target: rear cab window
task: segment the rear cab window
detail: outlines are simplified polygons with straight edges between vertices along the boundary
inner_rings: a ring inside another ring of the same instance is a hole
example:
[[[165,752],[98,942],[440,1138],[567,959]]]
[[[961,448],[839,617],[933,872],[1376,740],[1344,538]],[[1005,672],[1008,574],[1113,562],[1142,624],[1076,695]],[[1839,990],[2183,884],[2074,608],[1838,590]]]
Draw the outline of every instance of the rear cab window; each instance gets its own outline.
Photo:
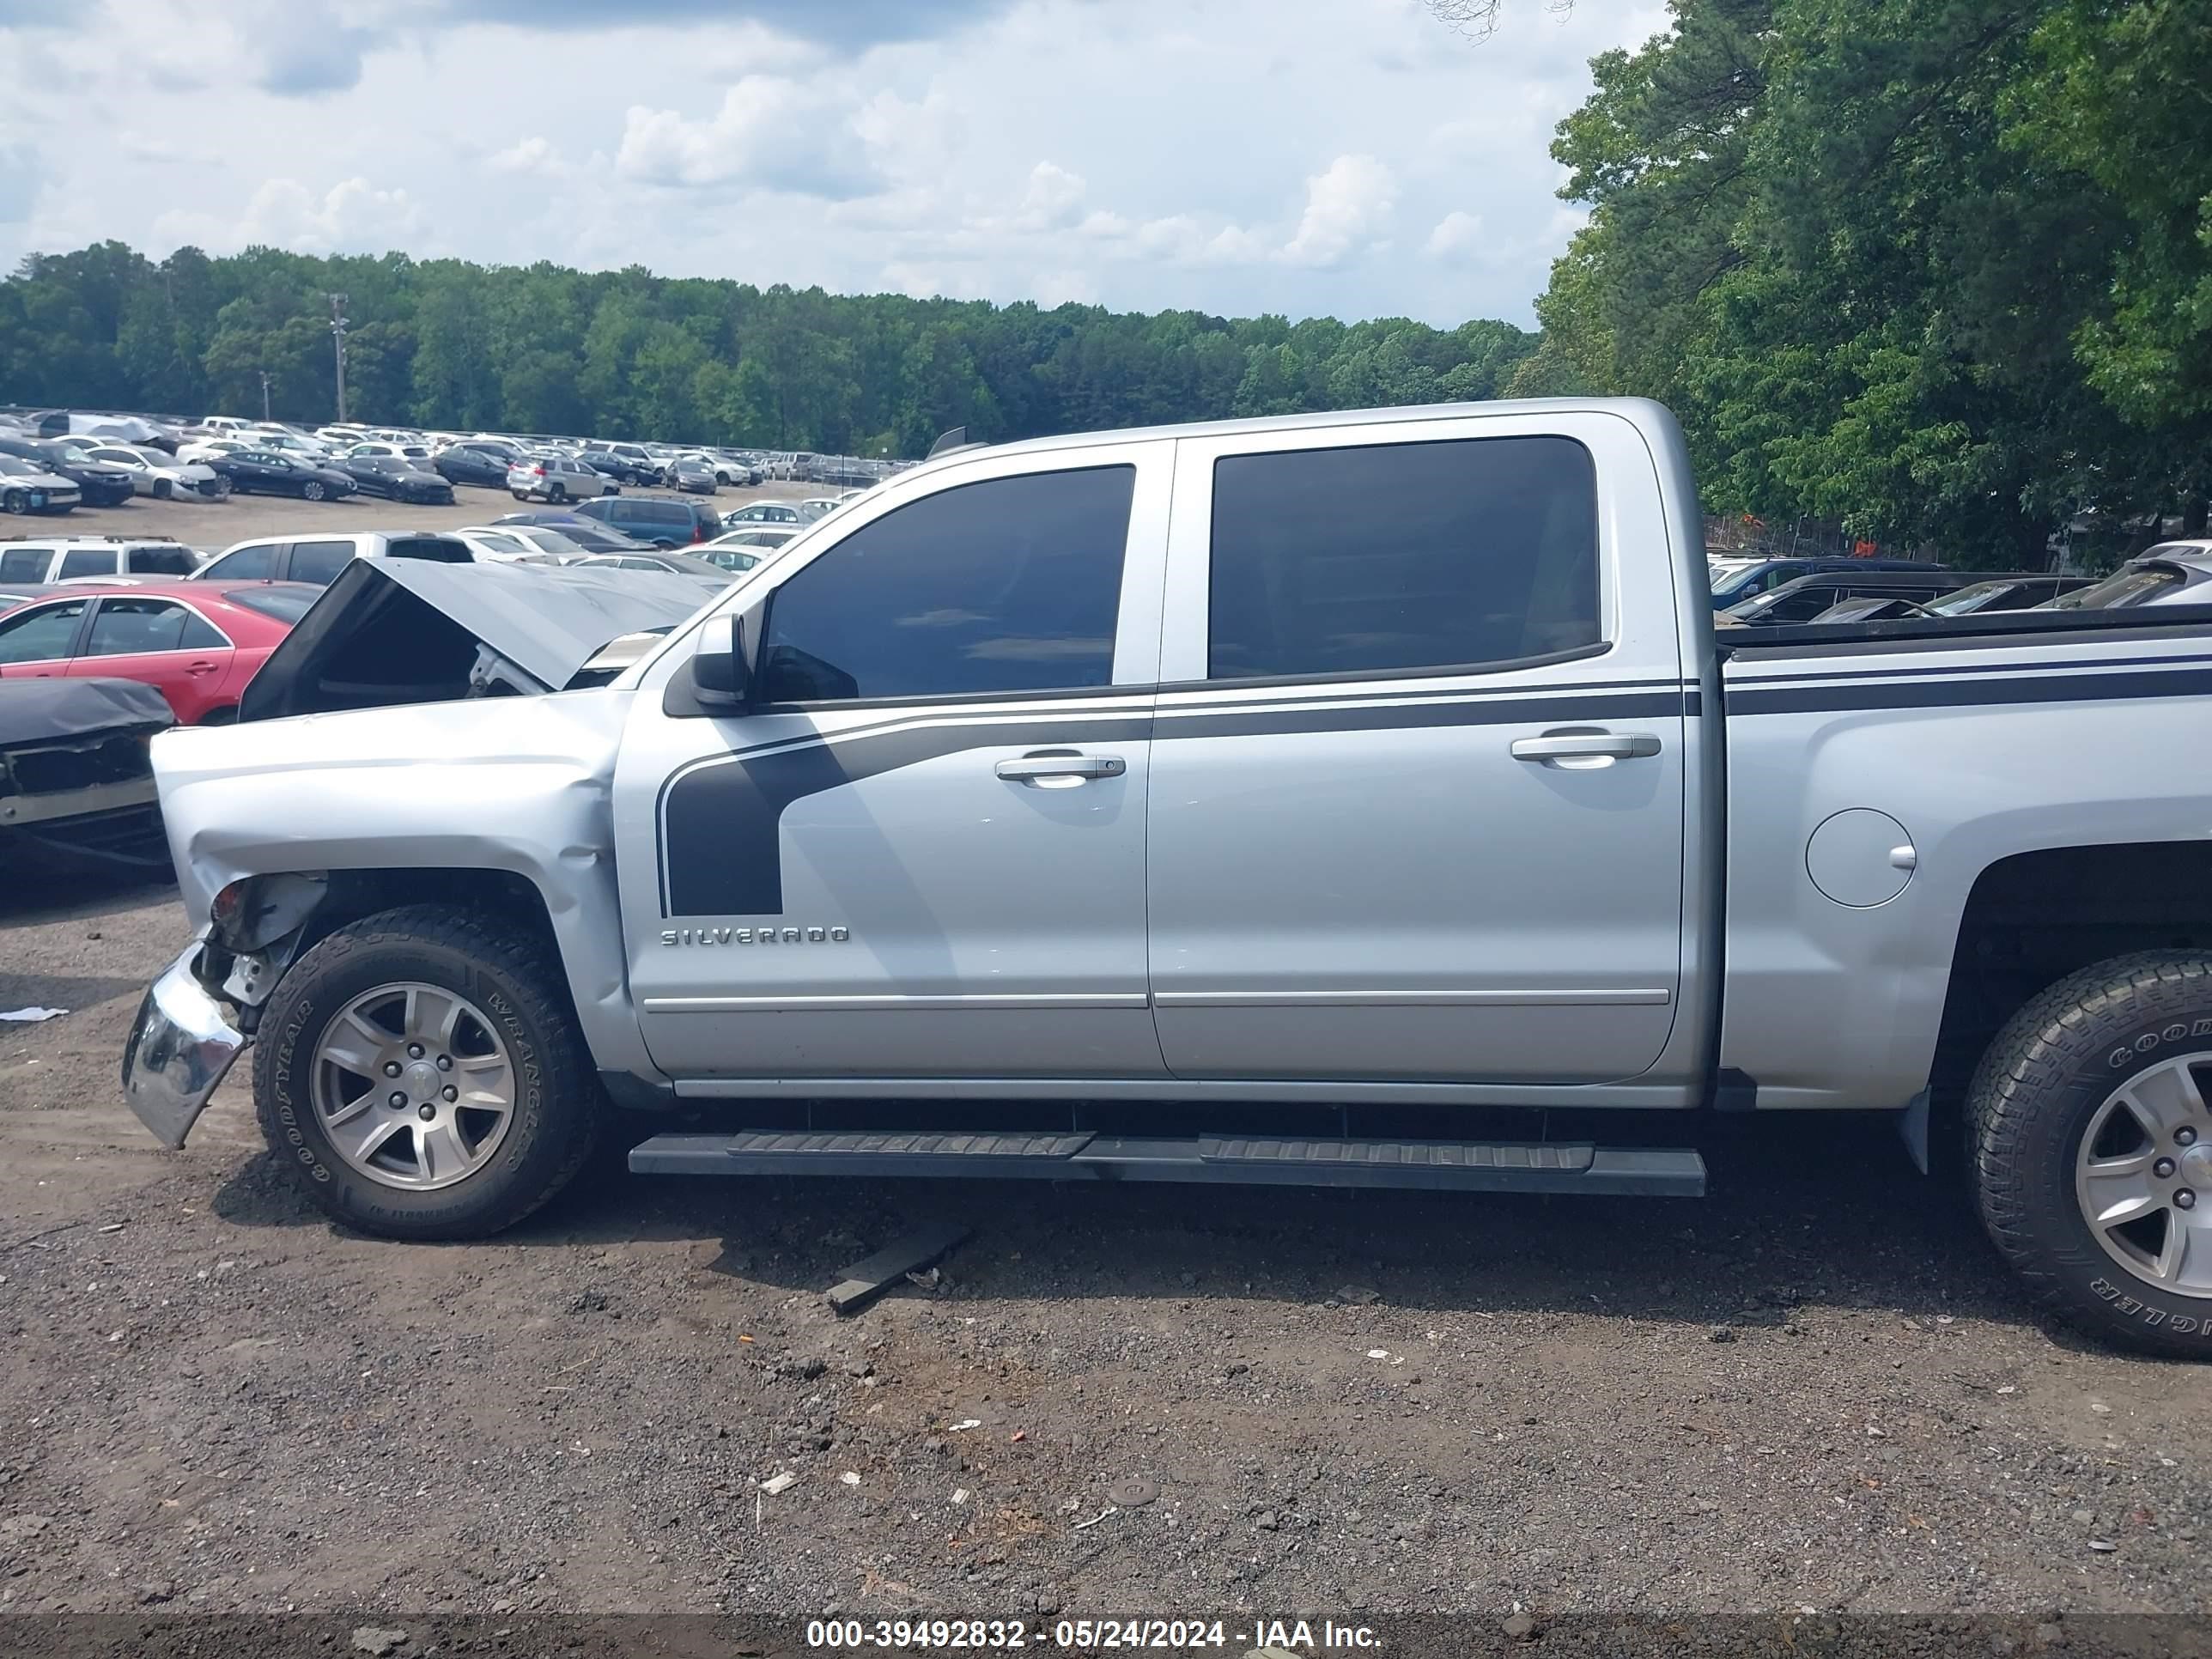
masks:
[[[191,556],[182,545],[131,548],[127,558],[128,569],[134,574],[184,576],[190,574],[195,567]]]

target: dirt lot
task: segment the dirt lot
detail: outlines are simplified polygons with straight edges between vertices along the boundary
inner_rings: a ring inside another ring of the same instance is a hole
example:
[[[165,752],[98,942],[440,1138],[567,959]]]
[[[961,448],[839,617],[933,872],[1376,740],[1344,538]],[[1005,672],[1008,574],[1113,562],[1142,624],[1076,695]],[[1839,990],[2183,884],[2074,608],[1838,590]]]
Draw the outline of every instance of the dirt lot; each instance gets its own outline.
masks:
[[[311,1213],[260,1146],[240,1086],[228,1086],[182,1154],[160,1152],[118,1103],[115,1066],[141,987],[186,937],[174,895],[13,872],[0,900],[0,1010],[41,1001],[67,1016],[0,1032],[0,1609],[193,1612],[380,1607],[419,1617],[568,1610],[975,1614],[1437,1608],[1575,1610],[2203,1611],[2212,1500],[2204,1429],[2212,1371],[2115,1357],[2031,1321],[1961,1209],[1911,1174],[1886,1126],[1731,1123],[1708,1201],[1508,1200],[1138,1188],[693,1182],[629,1177],[617,1157],[518,1235],[469,1248],[401,1247],[338,1233]],[[915,1221],[950,1218],[974,1227],[935,1288],[906,1287],[842,1322],[821,1301],[837,1270]]]
[[[224,502],[157,501],[142,496],[115,508],[81,508],[62,517],[13,521],[7,533],[28,537],[115,534],[172,536],[202,551],[216,552],[249,538],[306,532],[337,533],[369,530],[439,530],[485,524],[508,512],[550,510],[542,503],[519,503],[503,490],[461,485],[453,507],[412,506],[361,496],[337,501],[313,502],[264,495],[238,496]],[[752,500],[798,498],[836,492],[812,485],[771,483],[757,489],[723,489],[712,497],[694,496],[726,513]],[[666,495],[673,492],[647,489],[625,491],[632,495]]]

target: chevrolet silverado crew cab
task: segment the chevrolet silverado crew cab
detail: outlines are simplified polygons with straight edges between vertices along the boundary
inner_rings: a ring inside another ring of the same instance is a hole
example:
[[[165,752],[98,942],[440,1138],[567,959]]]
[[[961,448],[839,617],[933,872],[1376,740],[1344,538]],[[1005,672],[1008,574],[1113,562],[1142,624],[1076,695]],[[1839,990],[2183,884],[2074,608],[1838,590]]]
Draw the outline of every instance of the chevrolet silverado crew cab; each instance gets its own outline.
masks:
[[[2174,1353],[2212,1352],[2212,821],[2203,767],[2212,637],[2187,608],[1765,629],[1717,645],[1696,493],[1676,422],[1644,401],[1564,401],[1427,407],[1078,436],[957,450],[890,478],[675,623],[608,683],[534,696],[462,696],[477,679],[363,691],[426,653],[349,648],[318,606],[288,641],[325,666],[264,671],[234,726],[155,738],[159,794],[196,941],[150,990],[123,1066],[131,1104],[173,1147],[244,1045],[267,1138],[331,1216],[392,1238],[477,1237],[514,1224],[557,1192],[611,1124],[666,1115],[629,1157],[636,1171],[968,1175],[1696,1195],[1705,1180],[1697,1146],[1753,1112],[1893,1112],[1920,1159],[1964,1142],[1988,1230],[2037,1297],[2109,1337]],[[455,570],[448,585],[526,580],[530,566]]]

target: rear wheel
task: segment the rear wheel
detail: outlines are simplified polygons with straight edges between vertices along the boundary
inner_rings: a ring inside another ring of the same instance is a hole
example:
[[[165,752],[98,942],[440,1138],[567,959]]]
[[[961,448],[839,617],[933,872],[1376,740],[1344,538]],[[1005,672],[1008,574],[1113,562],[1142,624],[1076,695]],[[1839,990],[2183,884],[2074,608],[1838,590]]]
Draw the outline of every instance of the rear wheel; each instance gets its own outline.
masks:
[[[557,505],[564,503],[567,498],[567,493],[564,486],[557,483],[550,486],[549,492],[549,501],[553,504]]]
[[[2212,1358],[2212,959],[2153,953],[2113,959],[2071,975],[2028,1004],[2002,1030],[1983,1060],[1969,1101],[1976,1176],[1983,1218],[1993,1240],[2039,1302],[2069,1322],[2129,1347],[2167,1355]]]
[[[265,1135],[316,1204],[334,1218],[386,1237],[421,1240],[481,1237],[514,1224],[559,1193],[588,1157],[601,1118],[599,1092],[550,948],[472,914],[424,905],[389,911],[347,926],[317,945],[281,981],[264,1015],[255,1068],[256,1103]]]

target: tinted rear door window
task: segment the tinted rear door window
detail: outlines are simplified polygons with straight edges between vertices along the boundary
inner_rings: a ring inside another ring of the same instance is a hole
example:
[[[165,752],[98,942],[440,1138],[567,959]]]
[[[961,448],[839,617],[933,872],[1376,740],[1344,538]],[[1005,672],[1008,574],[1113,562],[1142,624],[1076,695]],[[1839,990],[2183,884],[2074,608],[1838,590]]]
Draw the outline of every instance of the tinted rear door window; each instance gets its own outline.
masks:
[[[289,580],[325,586],[336,580],[353,557],[354,545],[349,541],[325,540],[298,543],[294,545],[289,573]]]
[[[274,574],[276,544],[264,544],[241,548],[221,556],[208,568],[208,577],[228,580],[267,580]]]
[[[116,574],[117,564],[116,554],[112,549],[73,550],[64,553],[58,573],[60,580]]]
[[[52,557],[50,550],[43,548],[17,547],[0,552],[0,580],[43,582]]]
[[[1208,669],[1211,678],[1359,674],[1502,663],[1583,647],[1600,642],[1595,476],[1588,451],[1567,438],[1534,435],[1224,456],[1214,464]]]
[[[851,534],[777,590],[769,611],[763,643],[763,696],[770,702],[915,696],[959,697],[1027,690],[1107,685],[1110,678],[1134,470],[1124,465],[1022,476],[956,487],[898,509]]]
[[[195,565],[191,554],[182,547],[133,548],[128,553],[128,567],[131,573],[182,576],[190,574]]]
[[[227,643],[221,634],[202,618],[181,605],[156,599],[133,598],[111,598],[103,601],[94,619],[83,655],[94,656],[126,655],[186,649],[215,649]]]

